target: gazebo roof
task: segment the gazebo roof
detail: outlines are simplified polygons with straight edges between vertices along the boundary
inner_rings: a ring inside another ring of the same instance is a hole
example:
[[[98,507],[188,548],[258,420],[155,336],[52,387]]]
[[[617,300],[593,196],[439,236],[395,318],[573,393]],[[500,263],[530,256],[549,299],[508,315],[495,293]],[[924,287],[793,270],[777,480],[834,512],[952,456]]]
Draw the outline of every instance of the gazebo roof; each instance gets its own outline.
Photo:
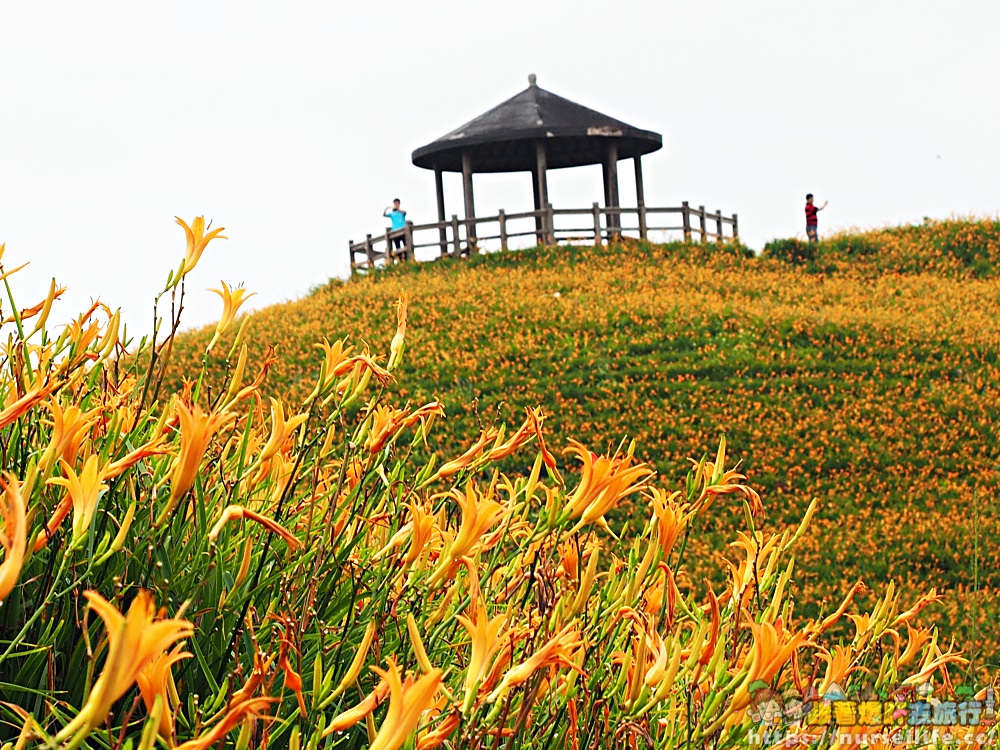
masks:
[[[662,147],[662,135],[639,129],[538,87],[532,74],[527,89],[437,140],[414,151],[411,159],[416,166],[429,169],[437,167],[444,171],[462,172],[462,151],[470,153],[474,173],[532,171],[536,165],[535,142],[544,139],[547,165],[550,169],[603,163],[606,157],[609,138],[615,141],[619,158],[626,159],[656,151]]]

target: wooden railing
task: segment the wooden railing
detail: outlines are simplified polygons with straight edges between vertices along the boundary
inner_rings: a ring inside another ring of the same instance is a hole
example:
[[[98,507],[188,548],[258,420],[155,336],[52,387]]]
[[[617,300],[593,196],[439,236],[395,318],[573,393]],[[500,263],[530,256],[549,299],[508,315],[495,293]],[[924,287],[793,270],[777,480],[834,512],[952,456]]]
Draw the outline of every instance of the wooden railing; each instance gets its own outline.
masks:
[[[449,221],[416,225],[408,221],[403,229],[368,236],[361,242],[349,241],[351,271],[375,267],[377,261],[428,260],[438,257],[461,257],[477,253],[496,240],[501,250],[509,250],[511,239],[534,236],[536,244],[548,245],[564,242],[614,242],[625,236],[646,240],[652,232],[680,232],[688,243],[696,234],[702,242],[712,241],[721,242],[738,239],[738,215],[724,216],[721,211],[708,212],[703,205],[693,209],[685,200],[680,207],[604,208],[595,203],[586,209],[555,209],[551,206],[536,211],[508,214],[503,209],[495,216],[460,219],[454,214]],[[680,225],[659,225],[657,221],[668,221],[671,215],[679,215]]]

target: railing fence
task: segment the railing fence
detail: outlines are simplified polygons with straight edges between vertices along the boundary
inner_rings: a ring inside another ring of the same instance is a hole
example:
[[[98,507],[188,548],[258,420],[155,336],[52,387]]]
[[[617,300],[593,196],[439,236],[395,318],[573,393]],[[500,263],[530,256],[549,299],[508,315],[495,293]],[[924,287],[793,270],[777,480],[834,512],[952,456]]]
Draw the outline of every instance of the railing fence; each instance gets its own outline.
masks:
[[[595,202],[589,209],[554,209],[551,205],[536,211],[508,214],[502,209],[494,216],[459,219],[456,214],[446,221],[416,225],[408,221],[403,229],[368,236],[361,242],[349,241],[351,271],[375,267],[377,261],[428,260],[438,257],[462,257],[480,252],[485,243],[499,242],[500,250],[509,250],[511,239],[533,236],[537,244],[548,245],[563,242],[613,242],[627,236],[645,240],[654,232],[682,232],[684,240],[689,243],[696,234],[702,242],[736,240],[738,236],[738,215],[724,216],[720,210],[708,212],[703,205],[693,209],[686,200],[681,206],[661,208],[640,206],[636,208],[602,207]],[[657,221],[668,221],[671,215],[679,215],[680,225],[659,225]],[[709,223],[714,224],[714,231],[710,231]],[[727,237],[726,226],[731,228]]]

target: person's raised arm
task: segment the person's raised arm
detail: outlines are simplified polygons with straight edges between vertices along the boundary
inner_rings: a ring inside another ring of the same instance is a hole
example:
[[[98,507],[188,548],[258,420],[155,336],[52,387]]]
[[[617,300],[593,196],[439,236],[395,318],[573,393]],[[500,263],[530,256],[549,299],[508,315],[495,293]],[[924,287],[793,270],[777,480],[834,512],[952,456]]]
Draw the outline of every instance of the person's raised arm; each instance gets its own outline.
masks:
[[[388,217],[389,213],[393,210],[391,206],[387,206],[384,210],[383,215],[384,217]]]
[[[826,208],[828,204],[828,201],[824,201],[824,203],[823,205],[818,207],[817,210],[817,211],[822,210]]]

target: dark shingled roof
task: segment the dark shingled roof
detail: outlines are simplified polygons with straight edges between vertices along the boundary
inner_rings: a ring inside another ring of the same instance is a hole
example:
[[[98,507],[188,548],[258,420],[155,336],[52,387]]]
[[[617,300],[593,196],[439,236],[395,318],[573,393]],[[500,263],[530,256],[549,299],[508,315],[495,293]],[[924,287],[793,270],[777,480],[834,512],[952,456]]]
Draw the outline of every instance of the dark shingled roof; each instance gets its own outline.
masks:
[[[620,160],[656,151],[662,147],[662,135],[639,129],[538,87],[533,83],[525,90],[471,121],[433,142],[414,151],[411,159],[417,167],[433,169],[436,165],[445,171],[462,171],[462,151],[471,153],[473,172],[505,172],[534,170],[536,164],[535,141],[545,140],[547,168],[560,168],[604,163],[608,139],[615,139]]]

